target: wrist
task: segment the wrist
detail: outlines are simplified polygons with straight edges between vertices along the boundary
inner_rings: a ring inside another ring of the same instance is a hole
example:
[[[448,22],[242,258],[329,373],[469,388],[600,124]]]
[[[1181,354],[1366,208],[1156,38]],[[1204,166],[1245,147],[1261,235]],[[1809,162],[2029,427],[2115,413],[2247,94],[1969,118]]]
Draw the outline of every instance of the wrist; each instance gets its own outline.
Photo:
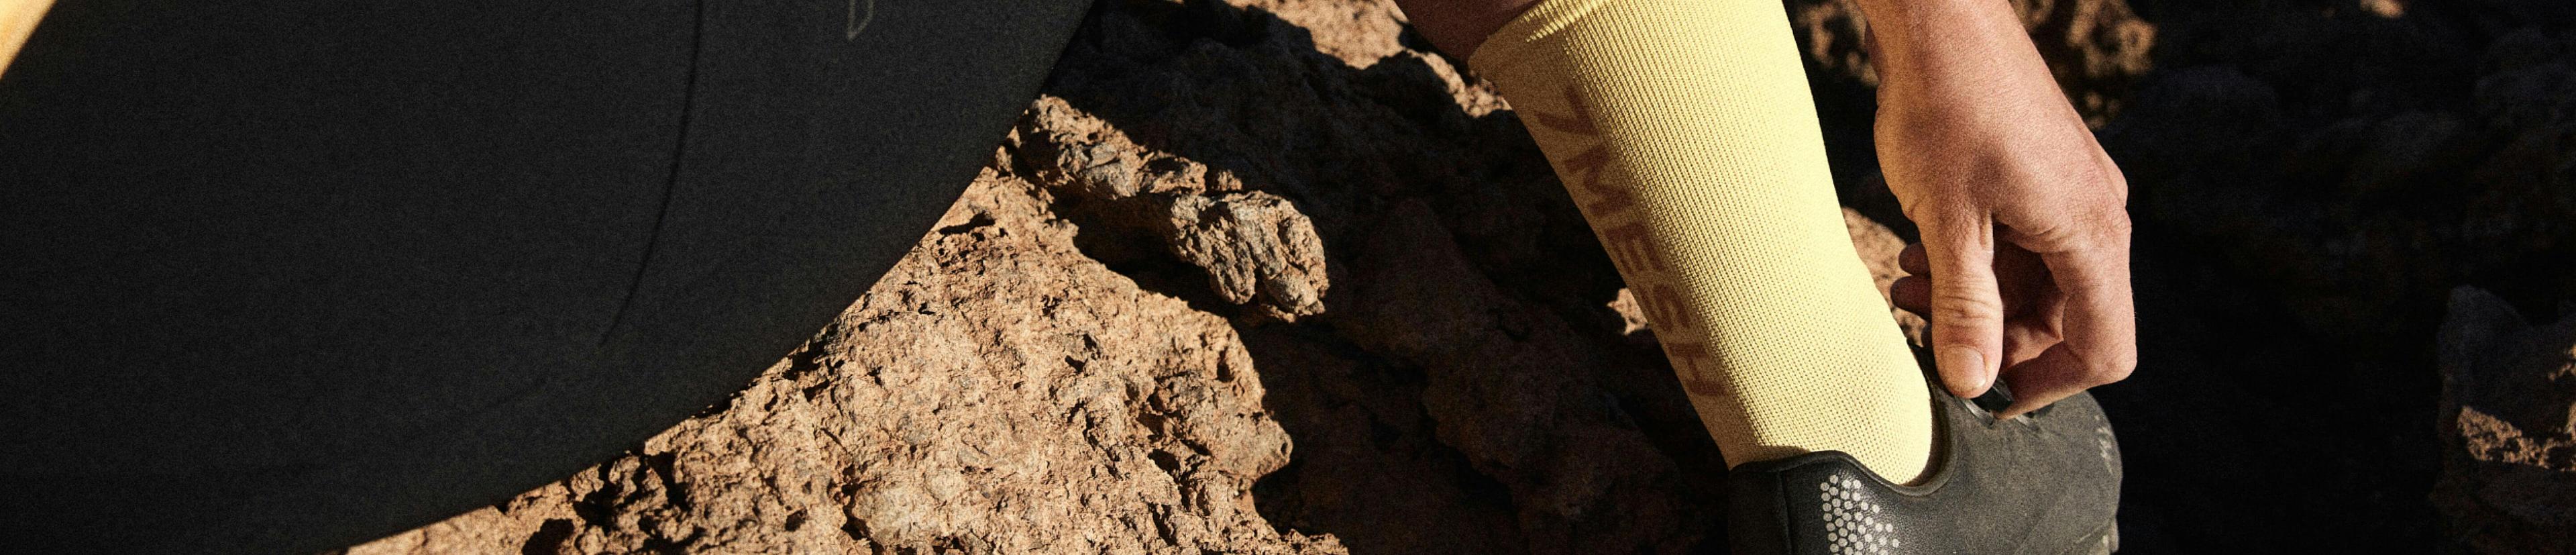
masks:
[[[2009,84],[1996,82],[2033,74],[2046,76],[2046,65],[2030,41],[2013,7],[2003,0],[1864,0],[1861,4],[1867,24],[1871,61],[1883,86],[1897,88],[1976,90]]]

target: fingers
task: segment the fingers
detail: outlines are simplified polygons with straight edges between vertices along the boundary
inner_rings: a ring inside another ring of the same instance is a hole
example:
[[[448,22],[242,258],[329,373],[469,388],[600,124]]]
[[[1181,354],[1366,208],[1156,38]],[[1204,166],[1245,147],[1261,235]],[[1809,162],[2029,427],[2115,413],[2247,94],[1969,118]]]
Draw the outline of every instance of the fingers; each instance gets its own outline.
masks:
[[[2004,312],[2002,367],[2007,368],[2036,358],[2062,339],[2060,324],[2063,303],[2041,258],[2008,242],[1998,242],[1995,257],[1995,272]],[[1900,278],[1890,285],[1890,298],[1897,307],[1921,315],[1930,313],[1933,279],[1929,276],[1928,259],[1919,243],[1902,250],[1898,262],[1901,268],[1913,275]]]
[[[1910,275],[1898,279],[1890,285],[1890,301],[1898,307],[1918,315],[1930,314],[1930,286],[1928,260],[1921,243],[1914,243],[1901,250],[1898,262],[1900,269]]]
[[[2136,331],[2128,255],[2128,226],[2124,213],[2114,222],[2102,223],[2102,237],[2074,250],[2041,254],[2049,267],[2055,286],[2063,293],[2062,342],[2034,359],[2011,370],[2011,376],[2016,402],[2001,415],[2007,417],[2030,411],[2084,390],[2124,379],[2136,368]]]
[[[1986,391],[1997,377],[1998,364],[2003,358],[2003,306],[1993,269],[1995,237],[1992,220],[1984,213],[1972,213],[1936,219],[1923,227],[1924,248],[1931,277],[1928,317],[1932,325],[1932,346],[1939,373],[1952,394],[1971,398]]]
[[[2011,368],[2041,356],[2045,350],[2060,344],[2062,337],[2058,313],[2053,310],[2036,309],[2028,311],[2010,308],[2014,300],[2008,297],[2006,301],[2008,307],[2003,339],[2004,357],[2000,365],[2004,369],[2004,379],[2010,380]],[[2048,303],[2051,308],[2058,305],[2052,297],[2038,301]]]
[[[1918,315],[1930,314],[1931,282],[1928,277],[1918,275],[1899,278],[1890,285],[1890,299],[1897,307]]]
[[[1998,233],[2004,240],[1997,243],[1994,265],[1998,289],[2004,307],[2003,349],[2004,357],[1999,366],[2005,368],[2036,358],[2045,350],[2057,344],[2060,339],[2061,297],[2051,281],[2051,273],[2040,256],[2012,243],[2009,228],[2001,228]]]
[[[1998,419],[2017,416],[2044,407],[2096,385],[2083,378],[2083,372],[2068,371],[2085,365],[2069,344],[2062,342],[2033,359],[2010,368],[2004,378],[2012,385],[2013,403],[1997,415]]]

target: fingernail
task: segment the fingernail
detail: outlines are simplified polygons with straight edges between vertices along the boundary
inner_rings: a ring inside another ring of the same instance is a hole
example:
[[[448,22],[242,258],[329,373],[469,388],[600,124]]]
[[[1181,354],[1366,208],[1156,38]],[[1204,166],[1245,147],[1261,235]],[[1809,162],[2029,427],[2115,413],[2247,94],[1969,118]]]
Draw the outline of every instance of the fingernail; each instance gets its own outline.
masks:
[[[1969,372],[1969,377],[1974,380],[1975,386],[1971,392],[1957,393],[1963,396],[1984,390],[1991,385],[1992,376],[1986,369],[1982,355],[1977,349],[1962,345],[1953,345],[1940,348],[1937,355],[1937,364],[1956,372],[1962,371]]]

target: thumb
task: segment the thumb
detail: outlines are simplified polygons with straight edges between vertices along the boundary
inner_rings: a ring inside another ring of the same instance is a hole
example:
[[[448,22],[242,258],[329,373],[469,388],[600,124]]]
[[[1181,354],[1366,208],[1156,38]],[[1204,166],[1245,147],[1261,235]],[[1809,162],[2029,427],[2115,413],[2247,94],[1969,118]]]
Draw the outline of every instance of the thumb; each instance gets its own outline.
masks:
[[[1961,397],[1982,395],[1995,381],[2002,356],[2004,313],[1993,268],[1994,250],[1994,223],[1985,213],[1945,217],[1924,228],[1923,241],[1932,275],[1931,304],[1932,347],[1939,374],[1950,392]]]

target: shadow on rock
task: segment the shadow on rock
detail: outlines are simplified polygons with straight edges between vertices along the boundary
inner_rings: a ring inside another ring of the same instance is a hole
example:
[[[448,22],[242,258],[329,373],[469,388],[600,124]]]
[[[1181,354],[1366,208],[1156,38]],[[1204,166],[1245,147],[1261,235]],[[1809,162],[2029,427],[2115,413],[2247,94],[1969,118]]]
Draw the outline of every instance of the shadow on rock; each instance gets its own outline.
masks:
[[[1634,338],[1611,307],[1621,283],[1544,160],[1496,95],[1406,30],[1391,5],[1373,2],[1311,2],[1240,8],[1220,3],[1110,2],[1099,3],[1014,140],[1018,157],[1046,188],[1055,211],[1080,227],[1084,251],[1152,289],[1233,318],[1270,392],[1265,402],[1297,442],[1294,461],[1255,488],[1264,516],[1299,533],[1330,533],[1357,551],[1395,553],[1505,553],[1678,552],[1715,544],[1722,463],[1652,343]]]

